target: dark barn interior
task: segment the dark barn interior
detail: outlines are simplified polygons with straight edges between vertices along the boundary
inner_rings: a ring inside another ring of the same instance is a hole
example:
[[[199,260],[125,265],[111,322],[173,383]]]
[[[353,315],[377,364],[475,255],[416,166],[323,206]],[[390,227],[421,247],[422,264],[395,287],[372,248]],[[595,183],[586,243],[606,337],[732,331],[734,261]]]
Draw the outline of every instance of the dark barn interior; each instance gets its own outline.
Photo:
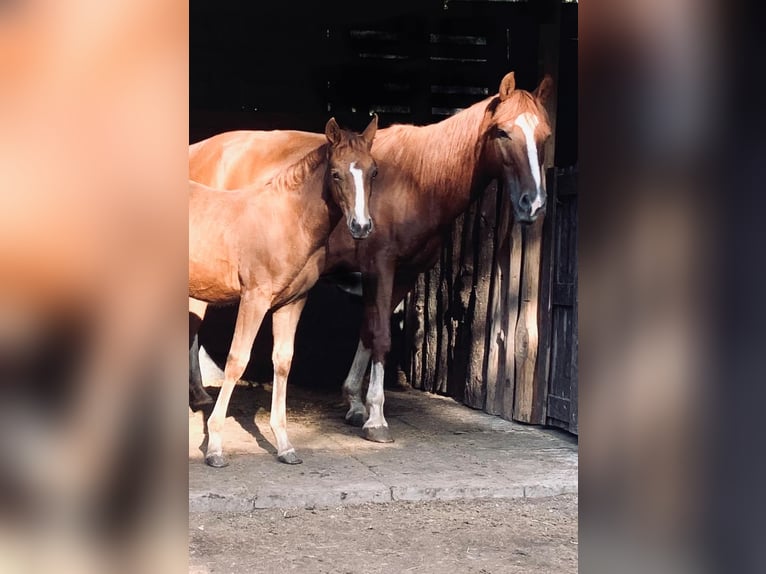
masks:
[[[576,433],[576,317],[571,317],[576,302],[577,37],[577,3],[550,0],[515,2],[478,0],[392,1],[373,4],[343,1],[257,2],[242,0],[196,1],[190,3],[190,144],[229,129],[296,129],[320,132],[331,115],[344,127],[361,131],[368,122],[371,111],[378,113],[380,128],[396,123],[431,124],[495,93],[503,75],[513,69],[518,86],[532,90],[546,71],[554,76],[557,89],[555,120],[555,159],[548,172],[549,188],[564,190],[556,202],[567,222],[559,224],[555,215],[545,222],[543,252],[553,254],[542,260],[551,268],[569,269],[565,287],[546,285],[547,309],[537,316],[552,327],[540,330],[550,341],[541,343],[548,354],[538,382],[545,387],[537,413],[526,422],[553,424]],[[323,280],[313,288],[299,326],[290,384],[319,386],[338,393],[355,351],[362,311],[360,299]],[[215,361],[223,365],[231,339],[236,307],[210,309],[200,332],[200,342]],[[450,394],[474,407],[493,412],[484,393],[479,404],[465,399],[465,390],[415,381],[405,333],[398,329],[390,362],[416,387]],[[245,378],[257,381],[271,380],[271,324],[267,317],[256,341]],[[556,353],[556,293],[564,293],[566,357]],[[387,387],[395,386],[397,369],[387,368]],[[500,409],[500,416],[524,420]],[[549,182],[564,173],[558,186]],[[431,373],[446,379],[446,373]]]

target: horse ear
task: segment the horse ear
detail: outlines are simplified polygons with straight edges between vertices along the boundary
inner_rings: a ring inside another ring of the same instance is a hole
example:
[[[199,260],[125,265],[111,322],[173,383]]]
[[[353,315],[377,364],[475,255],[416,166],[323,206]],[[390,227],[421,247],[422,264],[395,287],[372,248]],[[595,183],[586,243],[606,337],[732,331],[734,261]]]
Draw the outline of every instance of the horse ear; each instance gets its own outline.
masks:
[[[373,141],[375,135],[377,130],[378,124],[378,118],[377,114],[373,114],[373,118],[362,134],[362,136],[366,142],[369,148],[371,148]]]
[[[334,117],[331,117],[326,124],[325,133],[328,141],[333,145],[337,145],[341,140],[341,129],[338,124]]]
[[[549,103],[553,94],[553,80],[550,74],[546,74],[534,92],[534,96],[545,106]]]
[[[499,96],[501,101],[506,100],[515,89],[515,76],[514,72],[510,72],[505,75],[501,82],[499,90]]]

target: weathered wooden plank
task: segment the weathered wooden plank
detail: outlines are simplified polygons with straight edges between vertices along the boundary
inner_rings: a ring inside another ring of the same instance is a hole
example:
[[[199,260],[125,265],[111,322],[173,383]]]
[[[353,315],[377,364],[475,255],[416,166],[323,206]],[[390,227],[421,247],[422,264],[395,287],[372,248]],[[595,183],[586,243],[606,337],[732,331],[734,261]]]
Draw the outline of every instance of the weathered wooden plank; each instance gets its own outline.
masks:
[[[504,388],[502,399],[501,416],[509,420],[513,418],[515,399],[515,389],[516,351],[515,332],[520,311],[521,272],[523,252],[523,244],[521,228],[520,224],[513,222],[511,227],[507,254],[503,254],[504,260],[503,264],[508,266],[508,288],[505,293],[506,299],[504,304],[506,310],[504,329],[506,336],[506,345],[503,363]]]
[[[462,317],[465,311],[461,303],[460,291],[462,283],[461,278],[461,249],[465,216],[461,215],[453,223],[450,233],[451,257],[448,281],[449,281],[449,291],[448,296],[449,306],[445,317],[448,333],[448,342],[446,384],[446,394],[456,398],[462,398],[463,382],[458,373],[460,369],[459,345]]]
[[[503,396],[505,391],[505,371],[503,358],[505,354],[506,342],[505,318],[507,311],[505,305],[507,301],[505,293],[508,287],[508,262],[509,236],[511,215],[508,209],[509,205],[502,188],[499,188],[496,201],[497,207],[496,215],[497,223],[496,241],[498,245],[493,258],[488,317],[489,327],[487,360],[484,377],[487,382],[486,412],[497,415],[502,413]]]
[[[473,246],[475,260],[473,286],[471,292],[471,301],[469,306],[472,310],[470,326],[469,354],[467,368],[465,399],[468,406],[484,409],[486,402],[487,382],[484,376],[487,353],[488,319],[488,310],[492,264],[494,253],[496,213],[497,183],[493,182],[483,194],[480,200],[476,215]]]
[[[402,357],[401,367],[410,385],[412,384],[412,349],[413,331],[415,323],[417,319],[414,312],[413,292],[409,292],[404,299],[404,349]]]
[[[578,353],[579,347],[578,328],[578,306],[576,296],[573,307],[574,315],[574,327],[572,333],[572,354],[571,373],[570,402],[571,406],[569,431],[575,434],[579,434],[578,374]]]
[[[434,384],[434,392],[445,393],[447,389],[448,359],[449,353],[449,339],[447,311],[449,307],[449,289],[451,273],[452,248],[450,244],[447,244],[441,254],[441,271],[439,279],[437,312],[438,316],[438,326],[436,376],[436,380]]]
[[[437,308],[439,295],[438,288],[440,281],[441,264],[437,263],[434,267],[425,273],[424,336],[423,390],[430,392],[434,390],[437,373],[436,373],[438,338],[438,329],[439,331]]]
[[[535,377],[538,348],[538,332],[537,315],[539,300],[539,290],[542,230],[544,220],[539,220],[523,229],[524,243],[524,255],[521,286],[521,301],[519,317],[515,333],[515,356],[516,362],[514,419],[522,422],[544,424],[542,398],[544,393]]]
[[[539,301],[537,318],[538,330],[538,350],[535,375],[535,384],[541,395],[542,411],[539,416],[544,420],[547,405],[546,398],[549,389],[552,340],[552,293],[554,285],[553,274],[553,259],[555,235],[556,209],[556,189],[555,168],[550,168],[545,174],[549,194],[546,215],[543,224],[539,288]]]
[[[412,295],[413,305],[413,316],[417,318],[412,331],[411,352],[412,352],[411,367],[411,383],[414,388],[422,389],[423,355],[423,348],[424,332],[423,317],[425,285],[425,279],[423,274],[419,275]]]
[[[458,258],[458,270],[455,277],[453,302],[453,316],[456,323],[455,341],[453,347],[453,361],[448,380],[450,395],[465,401],[465,394],[471,335],[470,328],[473,312],[471,300],[474,272],[473,230],[475,225],[477,206],[476,202],[472,202],[468,210],[462,217],[462,224],[460,228],[460,250]]]
[[[566,422],[570,420],[571,412],[571,400],[567,397],[561,397],[553,395],[548,395],[548,407],[549,417],[556,420]]]
[[[546,262],[550,265],[550,254],[543,254],[543,233],[545,220],[539,220],[525,230],[524,257],[521,292],[521,309],[515,337],[517,366],[515,386],[514,419],[523,422],[541,424],[545,422],[545,396],[547,392],[547,374],[550,343],[550,283],[549,270],[542,271],[541,265]],[[545,168],[551,168],[554,164],[556,123],[560,22],[560,2],[549,2],[546,7],[550,16],[541,24],[539,44],[540,62],[540,77],[545,73],[551,74],[554,82],[554,89],[548,107],[549,118],[552,134],[545,151]],[[547,231],[549,239],[546,248],[552,243],[549,222]],[[538,366],[538,354],[541,361]]]

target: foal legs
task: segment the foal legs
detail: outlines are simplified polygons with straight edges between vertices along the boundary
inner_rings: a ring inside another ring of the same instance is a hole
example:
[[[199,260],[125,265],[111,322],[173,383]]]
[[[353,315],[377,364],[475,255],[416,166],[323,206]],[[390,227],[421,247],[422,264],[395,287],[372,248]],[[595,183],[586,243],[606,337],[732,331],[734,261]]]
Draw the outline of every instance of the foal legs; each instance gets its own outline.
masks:
[[[207,424],[208,430],[208,443],[205,461],[209,466],[216,467],[228,466],[222,455],[222,431],[230,398],[236,383],[243,373],[249,361],[252,346],[263,318],[269,307],[268,301],[257,293],[253,291],[246,291],[241,298],[234,334],[229,354],[225,366],[223,383],[214,408]]]
[[[190,406],[195,410],[203,406],[212,404],[213,400],[209,395],[204,388],[201,375],[201,370],[199,362],[199,341],[198,332],[208,304],[189,297],[189,334],[190,340],[189,363],[189,392]]]
[[[207,392],[204,387],[201,375],[201,369],[199,361],[199,353],[200,351],[198,335],[195,335],[189,353],[189,389],[190,407],[195,410],[207,405],[211,405],[214,401]]]
[[[298,322],[306,301],[305,296],[298,300],[280,308],[273,313],[273,331],[274,343],[272,355],[272,359],[274,370],[274,379],[272,393],[272,402],[270,418],[270,425],[277,442],[278,460],[287,464],[299,464],[303,461],[295,455],[295,451],[288,438],[286,427],[286,397],[287,383],[294,351],[294,339]]]

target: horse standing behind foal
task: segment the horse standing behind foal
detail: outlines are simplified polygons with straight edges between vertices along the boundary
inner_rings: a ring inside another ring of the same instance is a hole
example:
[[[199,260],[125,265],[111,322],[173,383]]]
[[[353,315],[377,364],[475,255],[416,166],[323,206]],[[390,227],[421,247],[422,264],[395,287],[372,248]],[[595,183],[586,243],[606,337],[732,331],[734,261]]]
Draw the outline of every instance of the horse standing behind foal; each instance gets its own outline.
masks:
[[[396,125],[378,131],[372,151],[380,171],[370,209],[375,213],[376,230],[366,242],[356,244],[338,227],[330,234],[326,271],[344,270],[361,271],[365,312],[358,349],[342,389],[349,404],[346,421],[363,425],[363,437],[380,443],[392,440],[383,412],[384,363],[391,344],[389,318],[394,308],[414,285],[418,274],[432,267],[438,258],[445,233],[478,193],[482,192],[494,178],[509,195],[515,220],[528,225],[545,212],[546,196],[543,172],[545,145],[552,132],[545,107],[553,90],[552,79],[547,74],[533,92],[517,89],[512,71],[501,80],[498,93],[438,123],[426,126]],[[254,132],[241,131],[223,133],[196,144],[190,150],[190,172],[199,180],[208,179],[228,188],[244,185],[262,170],[272,169],[286,158],[295,158],[317,143],[322,135],[303,132]],[[362,400],[362,379],[371,360],[372,364],[366,400]]]
[[[205,462],[214,467],[226,466],[222,451],[222,429],[233,388],[247,366],[253,342],[266,312],[273,308],[273,347],[274,378],[270,424],[276,438],[279,461],[291,464],[300,463],[286,433],[286,384],[292,359],[295,331],[309,290],[317,280],[324,267],[327,237],[344,214],[351,241],[367,238],[374,226],[368,209],[371,185],[377,169],[370,152],[377,125],[376,116],[361,135],[340,129],[333,118],[326,125],[327,143],[318,146],[264,184],[235,191],[220,191],[190,180],[189,243],[190,342],[194,339],[207,305],[240,302],[234,335],[224,371],[224,380],[213,411],[208,420],[208,443]]]

